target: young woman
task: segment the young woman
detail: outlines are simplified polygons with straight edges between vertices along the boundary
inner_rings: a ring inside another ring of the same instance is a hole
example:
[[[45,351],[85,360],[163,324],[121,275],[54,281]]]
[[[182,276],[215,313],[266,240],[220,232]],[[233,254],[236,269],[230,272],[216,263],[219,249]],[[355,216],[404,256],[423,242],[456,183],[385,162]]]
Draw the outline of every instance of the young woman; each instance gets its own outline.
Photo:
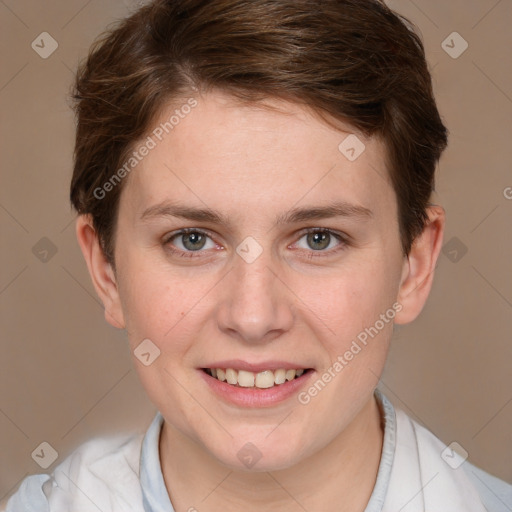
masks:
[[[393,405],[376,388],[385,363],[394,324],[411,323],[420,312],[429,294],[444,229],[444,209],[430,203],[436,164],[447,143],[447,133],[436,108],[422,43],[402,18],[375,0],[157,0],[137,11],[98,42],[79,71],[76,84],[77,133],[71,199],[78,213],[77,234],[94,286],[103,303],[107,322],[127,331],[140,380],[159,412],[144,437],[95,439],[80,447],[49,475],[29,476],[7,505],[7,511],[200,512],[218,511],[403,512],[475,512],[511,510],[512,487],[476,468]]]

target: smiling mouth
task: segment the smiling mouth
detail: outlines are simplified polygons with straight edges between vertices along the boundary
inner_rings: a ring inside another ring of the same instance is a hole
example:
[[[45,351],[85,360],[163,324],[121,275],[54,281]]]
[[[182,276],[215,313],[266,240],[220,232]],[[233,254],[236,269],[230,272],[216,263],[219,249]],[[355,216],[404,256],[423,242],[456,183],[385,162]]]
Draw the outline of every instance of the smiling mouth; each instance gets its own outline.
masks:
[[[274,371],[270,370],[261,371],[257,373],[243,370],[236,370],[232,368],[223,369],[221,368],[203,368],[202,370],[208,375],[220,381],[231,385],[235,387],[250,388],[266,389],[281,385],[293,380],[297,379],[311,371],[311,369],[279,369]]]

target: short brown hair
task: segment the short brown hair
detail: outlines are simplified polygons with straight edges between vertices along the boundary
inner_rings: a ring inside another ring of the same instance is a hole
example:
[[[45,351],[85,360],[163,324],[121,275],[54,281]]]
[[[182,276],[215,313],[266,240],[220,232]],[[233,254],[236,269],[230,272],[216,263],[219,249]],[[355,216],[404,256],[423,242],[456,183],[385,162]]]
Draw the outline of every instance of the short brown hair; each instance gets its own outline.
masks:
[[[408,254],[415,238],[423,230],[427,217],[426,209],[433,189],[436,164],[447,144],[447,131],[441,120],[436,106],[422,42],[408,21],[377,0],[155,0],[120,22],[93,45],[86,61],[79,67],[73,94],[77,119],[74,170],[71,185],[71,201],[77,212],[90,214],[108,260],[113,264],[115,228],[122,182],[100,200],[94,192],[111,178],[166,105],[196,88],[200,90],[219,89],[248,102],[255,102],[268,98],[284,99],[310,107],[316,112],[348,123],[366,135],[382,136],[387,152],[387,167],[397,198],[401,241],[404,254]]]

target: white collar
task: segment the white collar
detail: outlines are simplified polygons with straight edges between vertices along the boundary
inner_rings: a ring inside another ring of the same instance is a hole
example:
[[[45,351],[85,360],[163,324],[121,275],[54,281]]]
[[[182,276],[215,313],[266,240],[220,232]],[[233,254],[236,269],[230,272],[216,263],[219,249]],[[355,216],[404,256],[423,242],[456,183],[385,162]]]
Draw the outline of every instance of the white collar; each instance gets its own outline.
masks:
[[[392,404],[379,390],[375,390],[375,395],[381,414],[384,431],[383,445],[376,483],[365,512],[486,512],[476,491],[464,472],[462,464],[458,469],[453,469],[440,457],[445,445],[430,432],[415,422],[399,409],[395,410]],[[145,512],[174,512],[164,481],[159,458],[159,439],[163,421],[161,414],[157,413],[143,440],[140,463],[140,478]]]

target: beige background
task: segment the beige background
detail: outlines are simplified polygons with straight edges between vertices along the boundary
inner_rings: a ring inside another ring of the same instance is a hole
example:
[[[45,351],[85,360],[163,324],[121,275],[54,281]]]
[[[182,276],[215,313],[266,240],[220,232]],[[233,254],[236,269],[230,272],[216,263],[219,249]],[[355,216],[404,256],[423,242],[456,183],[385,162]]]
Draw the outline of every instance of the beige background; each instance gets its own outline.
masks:
[[[155,411],[137,381],[123,333],[106,324],[74,235],[73,215],[67,197],[72,165],[73,117],[66,98],[78,59],[84,57],[91,42],[110,22],[127,14],[136,4],[128,1],[68,0],[5,0],[0,3],[2,65],[0,79],[2,185],[0,195],[1,262],[0,287],[1,342],[0,375],[0,499],[12,491],[25,475],[42,471],[31,458],[32,451],[45,440],[59,452],[57,463],[83,440],[108,432],[146,428]],[[512,4],[509,0],[392,0],[388,4],[418,24],[426,44],[440,110],[451,132],[450,145],[439,166],[437,200],[445,206],[449,218],[445,242],[452,241],[440,259],[433,293],[418,322],[397,331],[381,387],[389,397],[448,444],[455,440],[468,451],[470,461],[512,483],[512,270],[512,239],[511,234],[512,188],[512,79],[510,63]],[[455,60],[444,51],[441,44],[455,30],[470,44],[467,50]],[[44,60],[30,46],[40,33],[47,32],[58,42],[58,49]],[[58,251],[53,255],[48,241],[38,242],[46,236]]]

